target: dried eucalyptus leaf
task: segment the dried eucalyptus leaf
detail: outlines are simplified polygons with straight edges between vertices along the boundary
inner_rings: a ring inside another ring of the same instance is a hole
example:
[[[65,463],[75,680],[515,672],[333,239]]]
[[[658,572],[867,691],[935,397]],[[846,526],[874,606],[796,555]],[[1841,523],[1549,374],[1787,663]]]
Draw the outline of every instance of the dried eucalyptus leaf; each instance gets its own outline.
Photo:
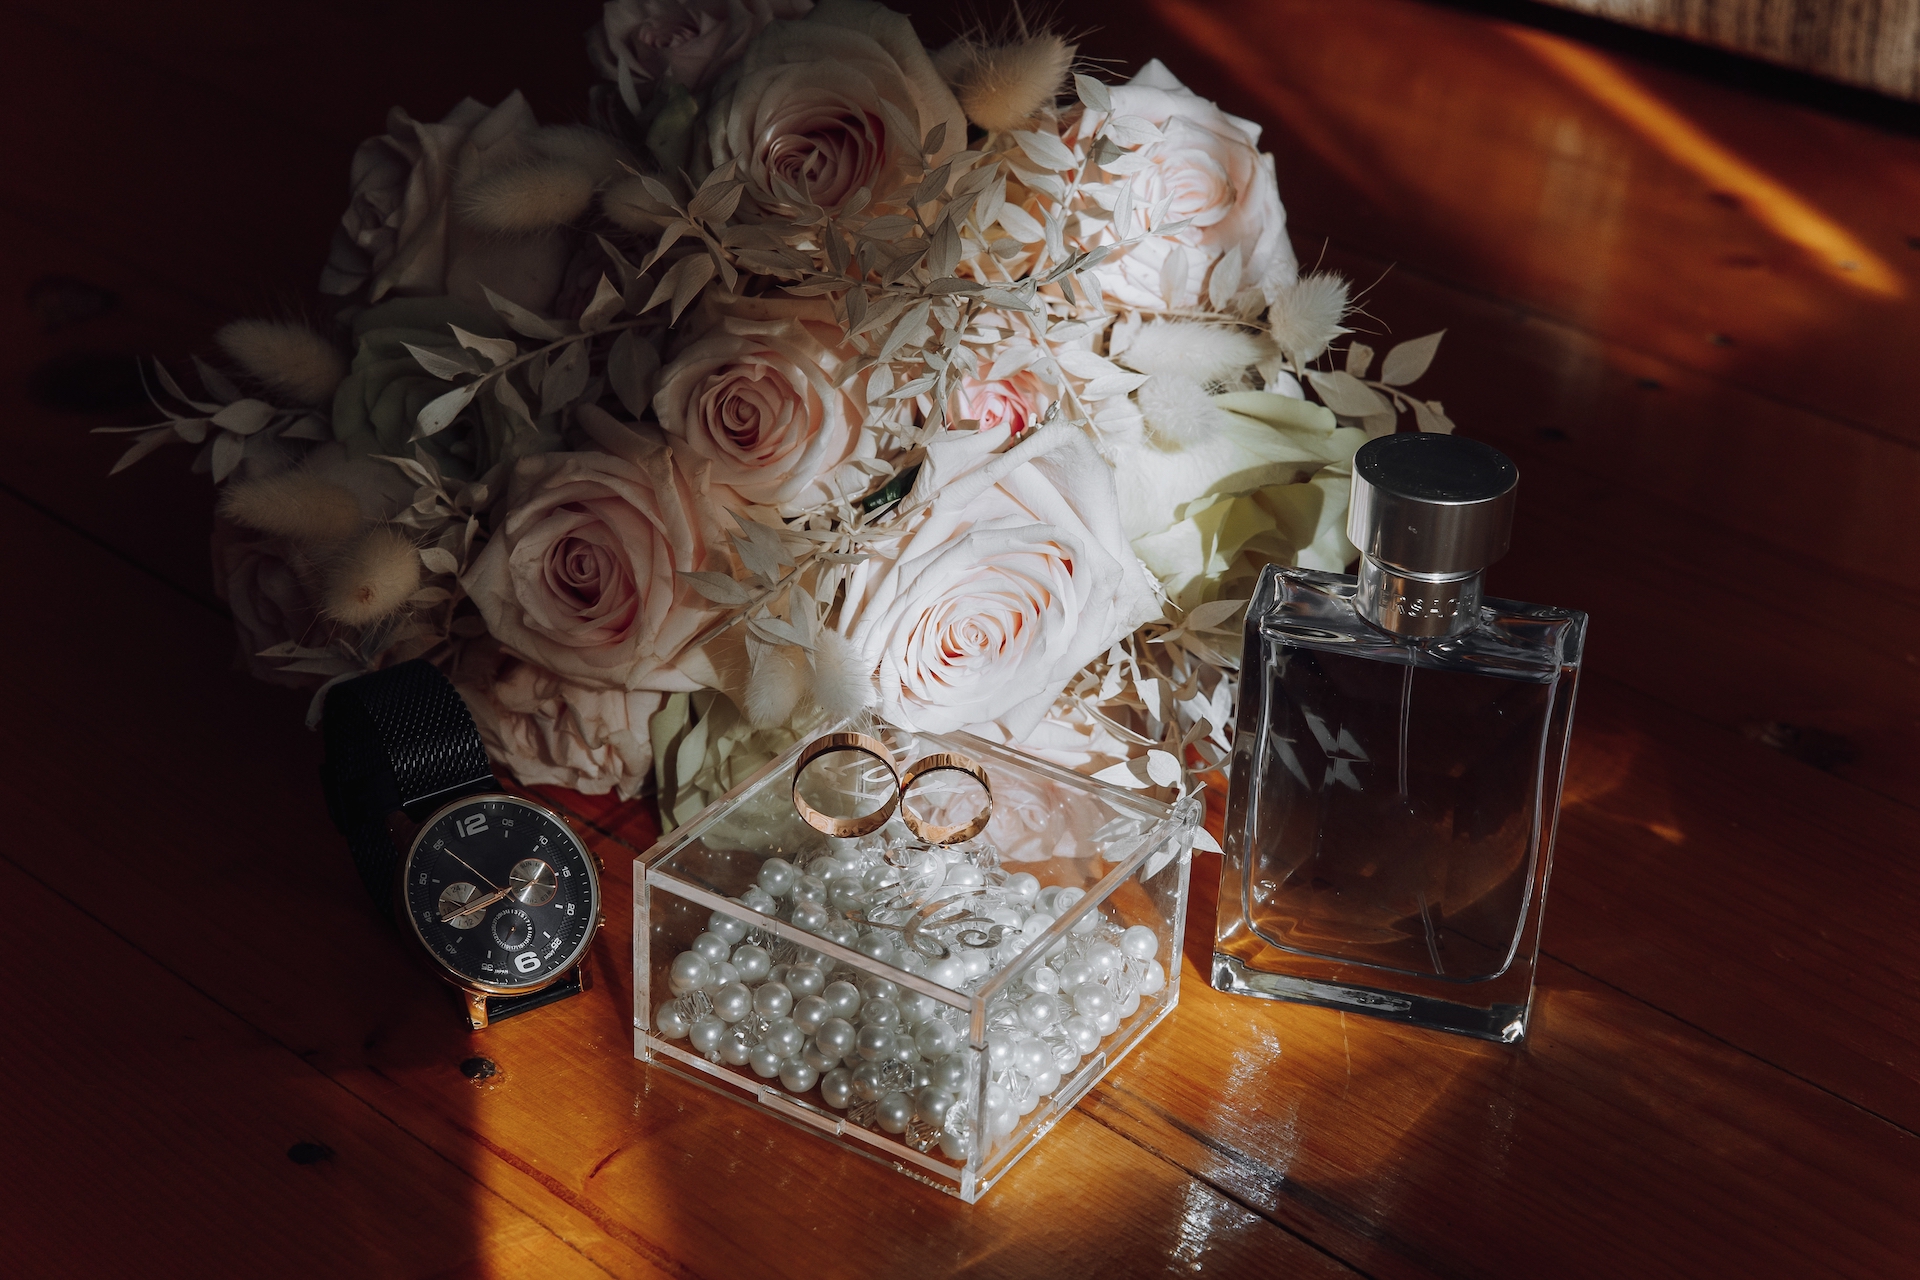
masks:
[[[265,402],[251,399],[242,399],[226,406],[213,415],[211,420],[214,425],[240,436],[251,435],[266,426],[272,419],[276,412],[273,406]]]
[[[961,248],[959,235],[951,222],[943,222],[935,233],[927,250],[927,270],[932,277],[951,277],[960,258]]]
[[[1415,400],[1412,404],[1417,426],[1420,431],[1443,434],[1451,434],[1455,429],[1455,424],[1444,414],[1439,401],[1422,402]]]
[[[448,551],[438,547],[427,547],[419,549],[418,554],[422,564],[430,573],[451,575],[458,572],[459,566],[457,559]]]
[[[483,286],[483,292],[492,308],[515,331],[532,338],[551,341],[564,336],[564,329],[554,322],[542,317]]]
[[[468,332],[455,325],[448,325],[460,346],[476,353],[488,361],[489,367],[497,367],[519,357],[518,345],[510,340],[483,337]],[[476,367],[473,372],[480,372]]]
[[[603,328],[622,309],[623,295],[603,274],[599,279],[593,298],[581,315],[579,323],[582,331],[591,332]]]
[[[166,426],[153,428],[143,435],[121,455],[112,468],[109,474],[117,474],[152,452],[174,435],[173,428]]]
[[[944,144],[947,132],[947,124],[944,120],[934,126],[927,134],[922,143],[922,152],[930,157],[940,151]]]
[[[1361,418],[1392,412],[1392,407],[1377,393],[1353,376],[1342,371],[1307,370],[1307,378],[1322,400],[1335,414],[1346,417]]]
[[[725,574],[701,571],[681,571],[678,576],[687,581],[692,588],[705,598],[725,607],[736,608],[747,604],[752,597],[746,588]]]
[[[1073,78],[1078,98],[1088,111],[1110,112],[1113,106],[1110,91],[1106,85],[1086,75],[1076,73]]]
[[[1022,245],[1037,243],[1046,238],[1046,231],[1042,223],[1017,205],[1007,204],[1000,209],[997,220],[999,225]]]
[[[471,358],[462,354],[457,357],[439,353],[407,343],[402,343],[405,348],[428,374],[440,380],[451,381],[460,376],[476,374],[481,371]]]
[[[1395,386],[1405,385],[1419,378],[1430,366],[1445,332],[1441,331],[1399,343],[1389,351],[1381,366],[1380,381]]]
[[[1374,354],[1373,349],[1368,345],[1354,340],[1348,347],[1345,359],[1345,371],[1357,378],[1365,378]]]
[[[1078,163],[1072,152],[1056,134],[1029,130],[1014,130],[1012,134],[1013,139],[1027,157],[1042,168],[1058,172],[1073,170]]]
[[[1239,291],[1242,275],[1242,249],[1236,245],[1227,252],[1214,266],[1209,278],[1208,293],[1216,310],[1226,311],[1232,300]]]
[[[585,388],[589,369],[585,342],[573,342],[564,347],[547,372],[541,388],[542,417],[558,413],[577,399]]]
[[[485,381],[479,381],[454,388],[431,401],[419,411],[416,420],[415,438],[430,437],[450,425],[467,406]]]
[[[216,484],[224,482],[241,461],[244,453],[244,438],[224,431],[212,440],[211,462],[212,476]]]

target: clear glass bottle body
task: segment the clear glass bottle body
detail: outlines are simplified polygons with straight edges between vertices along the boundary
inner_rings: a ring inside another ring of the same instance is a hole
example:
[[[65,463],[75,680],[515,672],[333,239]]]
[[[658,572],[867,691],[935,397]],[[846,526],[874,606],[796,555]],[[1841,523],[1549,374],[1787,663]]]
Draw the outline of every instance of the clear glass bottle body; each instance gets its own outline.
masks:
[[[1453,637],[1416,641],[1390,635],[1360,616],[1354,576],[1274,567],[1265,571],[1248,612],[1212,980],[1223,991],[1323,1005],[1511,1043],[1525,1034],[1586,618],[1578,612],[1490,599],[1481,602],[1476,625]]]

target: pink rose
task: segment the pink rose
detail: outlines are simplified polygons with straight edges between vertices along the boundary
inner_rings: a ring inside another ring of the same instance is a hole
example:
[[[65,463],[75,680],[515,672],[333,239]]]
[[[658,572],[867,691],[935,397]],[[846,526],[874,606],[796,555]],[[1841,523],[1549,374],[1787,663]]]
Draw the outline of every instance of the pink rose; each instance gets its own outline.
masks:
[[[440,123],[416,121],[398,107],[388,113],[388,133],[362,142],[352,161],[352,196],[321,277],[321,292],[346,296],[367,285],[369,302],[389,296],[451,296],[487,309],[482,285],[535,310],[545,310],[560,285],[570,252],[567,236],[559,230],[510,236],[465,225],[456,214],[456,183],[467,184],[540,156],[537,121],[518,91],[494,108],[466,98]]]
[[[849,577],[840,627],[860,653],[878,668],[883,715],[904,727],[935,733],[992,722],[1016,740],[1032,730],[1079,668],[1160,611],[1153,589],[1120,528],[1111,473],[1084,433],[1063,426],[1037,430],[1003,454],[1011,433],[1005,429],[947,433],[929,445],[909,503],[934,494],[891,556],[862,562]]]
[[[647,722],[665,701],[662,693],[583,687],[492,646],[485,646],[481,671],[470,656],[456,677],[490,755],[524,785],[560,785],[591,796],[614,792],[623,800],[632,799],[646,785],[653,761]]]
[[[1128,84],[1111,88],[1115,116],[1140,116],[1162,128],[1164,136],[1137,153],[1147,162],[1140,170],[1117,180],[1132,185],[1132,211],[1125,226],[1106,226],[1086,247],[1146,232],[1149,212],[1166,201],[1165,222],[1190,220],[1189,225],[1170,236],[1152,236],[1106,259],[1089,272],[1112,299],[1124,307],[1152,310],[1197,307],[1205,296],[1211,268],[1235,247],[1241,251],[1240,287],[1255,286],[1268,296],[1293,281],[1298,269],[1288,237],[1271,155],[1258,152],[1259,125],[1229,115],[1183,86],[1158,59],[1149,62]],[[1167,262],[1175,254],[1185,259],[1184,282],[1172,298],[1162,294]],[[1077,142],[1077,121],[1066,140]]]
[[[824,0],[801,22],[774,22],[755,39],[744,56],[717,85],[697,163],[707,172],[737,159],[750,199],[763,210],[787,215],[797,210],[792,194],[834,213],[862,187],[881,197],[916,172],[922,135],[945,123],[945,142],[929,163],[937,165],[965,145],[966,125],[959,107],[906,18],[870,0]],[[897,110],[920,134],[903,137],[887,121],[882,102]]]
[[[860,354],[845,344],[841,329],[823,304],[738,299],[716,323],[663,369],[653,405],[658,421],[685,458],[707,461],[715,498],[728,504],[773,506],[789,516],[838,494],[857,495],[871,483],[871,476],[850,461],[875,456],[876,443],[862,389],[864,377],[842,381],[842,373]]]
[[[612,0],[604,5],[602,24],[590,33],[590,54],[598,70],[609,79],[619,80],[623,71],[637,87],[660,80],[673,81],[696,93],[744,52],[750,40],[775,19],[800,19],[813,7],[812,0]]]
[[[1015,438],[1040,423],[1042,416],[1055,397],[1051,388],[1030,370],[1024,370],[1008,378],[987,380],[970,376],[961,378],[958,388],[959,411],[957,418],[975,420],[982,430],[1007,429]]]
[[[706,492],[706,467],[682,467],[661,434],[651,428],[626,428],[597,408],[585,407],[579,417],[600,450],[535,455],[518,461],[504,504],[504,518],[462,582],[494,636],[509,649],[573,682],[601,688],[688,692],[712,682],[703,656],[687,647],[720,613],[677,575],[685,571],[727,570],[716,515]]]

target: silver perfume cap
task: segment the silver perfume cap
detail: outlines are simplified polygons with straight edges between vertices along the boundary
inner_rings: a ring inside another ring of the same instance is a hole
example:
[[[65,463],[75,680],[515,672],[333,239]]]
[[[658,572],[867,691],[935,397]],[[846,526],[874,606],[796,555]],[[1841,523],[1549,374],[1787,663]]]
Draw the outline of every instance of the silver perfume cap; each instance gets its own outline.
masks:
[[[1417,638],[1447,636],[1466,630],[1478,619],[1481,573],[1508,550],[1519,472],[1509,458],[1485,443],[1441,433],[1414,433],[1380,436],[1355,454],[1347,536],[1361,552],[1359,609],[1369,621],[1394,634]]]

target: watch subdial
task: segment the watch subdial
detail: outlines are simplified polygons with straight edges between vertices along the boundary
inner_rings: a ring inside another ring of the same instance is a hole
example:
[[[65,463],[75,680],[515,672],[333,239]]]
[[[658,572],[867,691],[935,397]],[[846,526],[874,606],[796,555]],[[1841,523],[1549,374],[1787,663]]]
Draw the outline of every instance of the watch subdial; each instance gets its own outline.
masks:
[[[474,910],[467,906],[479,893],[478,886],[467,882],[456,882],[445,889],[440,896],[438,906],[441,921],[457,929],[470,929],[481,923],[484,917],[484,909]]]
[[[520,951],[532,942],[535,930],[531,919],[525,911],[514,908],[502,911],[495,916],[492,928],[492,933],[496,941],[508,951]]]
[[[530,858],[517,863],[511,870],[509,881],[512,895],[520,904],[536,907],[544,905],[553,899],[557,890],[557,879],[553,868],[542,860]]]

